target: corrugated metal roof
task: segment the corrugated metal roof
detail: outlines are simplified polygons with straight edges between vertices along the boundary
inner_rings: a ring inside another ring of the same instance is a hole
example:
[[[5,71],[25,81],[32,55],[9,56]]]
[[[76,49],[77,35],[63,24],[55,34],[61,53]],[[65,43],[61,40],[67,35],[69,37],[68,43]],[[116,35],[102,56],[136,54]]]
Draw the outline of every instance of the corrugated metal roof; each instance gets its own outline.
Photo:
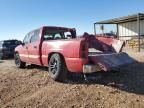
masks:
[[[137,13],[139,14],[130,15],[118,18],[116,18],[108,20],[97,22],[94,24],[116,24],[128,22],[135,21],[137,21],[138,15],[140,20],[144,20],[144,13]]]

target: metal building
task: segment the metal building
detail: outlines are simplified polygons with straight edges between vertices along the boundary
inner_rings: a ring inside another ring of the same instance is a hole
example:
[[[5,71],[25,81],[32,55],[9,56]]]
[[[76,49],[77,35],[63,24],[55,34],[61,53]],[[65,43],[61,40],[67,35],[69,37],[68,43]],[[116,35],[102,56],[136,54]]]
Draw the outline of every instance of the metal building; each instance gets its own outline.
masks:
[[[101,24],[103,25],[108,24],[115,24],[117,28],[117,33],[116,33],[118,38],[126,41],[130,43],[132,43],[129,41],[135,40],[135,44],[136,42],[138,47],[139,52],[141,48],[141,44],[144,44],[140,41],[143,41],[144,35],[144,15],[143,13],[140,13],[136,14],[123,17],[112,19],[98,22],[94,23],[94,27],[95,35],[97,31],[96,30],[96,25]]]

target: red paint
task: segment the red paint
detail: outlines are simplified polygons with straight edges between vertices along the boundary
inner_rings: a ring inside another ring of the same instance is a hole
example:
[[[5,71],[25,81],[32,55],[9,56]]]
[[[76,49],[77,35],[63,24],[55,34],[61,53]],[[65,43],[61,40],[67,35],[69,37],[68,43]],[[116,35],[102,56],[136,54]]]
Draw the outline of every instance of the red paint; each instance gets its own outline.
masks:
[[[62,27],[43,27],[38,29],[37,29],[29,33],[28,34],[28,43],[24,45],[19,45],[19,46],[15,48],[15,52],[18,52],[22,61],[32,64],[35,64],[43,66],[48,66],[48,64],[49,60],[48,60],[52,53],[58,53],[62,55],[64,57],[68,70],[72,72],[82,72],[84,63],[85,64],[96,64],[100,66],[102,64],[105,66],[101,68],[103,69],[101,70],[108,71],[111,66],[105,62],[104,61],[104,56],[98,55],[100,56],[88,56],[89,52],[88,51],[89,48],[94,48],[103,52],[104,53],[115,53],[116,55],[116,52],[112,46],[112,44],[118,41],[117,39],[94,36],[95,35],[90,35],[86,33],[81,37],[83,38],[76,38],[76,33],[75,29],[66,28]],[[72,39],[65,39],[49,40],[45,41],[44,38],[44,34],[46,34],[48,29],[48,32],[64,31],[71,32],[72,36]],[[38,36],[39,38],[36,42],[32,42],[32,36],[37,32],[38,32]]]
[[[66,31],[70,31],[75,32],[75,29],[72,29],[60,27],[43,27],[39,29],[36,30],[40,30],[40,32],[39,37],[40,37],[39,41],[35,42],[31,42],[31,37],[35,31],[35,30],[29,33],[29,43],[25,45],[19,45],[15,50],[16,53],[17,51],[20,55],[24,55],[24,56],[28,55],[28,57],[25,57],[21,56],[21,60],[25,62],[27,62],[31,64],[35,64],[44,66],[48,66],[48,59],[52,52],[53,53],[60,53],[65,59],[65,61],[69,71],[74,72],[82,72],[82,68],[83,64],[85,64],[87,60],[82,58],[81,55],[81,47],[84,43],[84,38],[79,38],[74,37],[74,39],[70,39],[52,40],[44,41],[44,33],[45,29],[49,29],[53,31],[55,31],[61,29]],[[88,49],[86,49],[84,50],[88,51]],[[85,53],[87,54],[89,52]],[[26,48],[27,46],[27,50]],[[34,48],[35,47],[37,48]]]

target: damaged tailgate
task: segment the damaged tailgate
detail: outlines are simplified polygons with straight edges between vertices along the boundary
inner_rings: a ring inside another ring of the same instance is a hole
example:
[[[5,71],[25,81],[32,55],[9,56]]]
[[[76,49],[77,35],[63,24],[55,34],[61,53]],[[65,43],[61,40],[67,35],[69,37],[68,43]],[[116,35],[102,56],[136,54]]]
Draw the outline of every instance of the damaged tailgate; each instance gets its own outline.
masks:
[[[123,52],[119,52],[121,53],[105,53],[107,54],[101,53],[97,53],[99,54],[93,53],[95,54],[91,53],[89,55],[89,60],[94,64],[99,66],[101,70],[106,71],[117,69],[121,67],[122,66],[130,64],[135,62],[136,61],[127,54]]]

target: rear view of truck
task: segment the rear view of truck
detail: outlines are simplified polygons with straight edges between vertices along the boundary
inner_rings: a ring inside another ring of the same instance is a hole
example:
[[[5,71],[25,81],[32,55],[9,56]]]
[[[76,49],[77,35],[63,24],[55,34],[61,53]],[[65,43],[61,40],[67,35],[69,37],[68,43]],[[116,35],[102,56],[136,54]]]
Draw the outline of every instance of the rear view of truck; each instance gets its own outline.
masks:
[[[122,51],[123,45],[124,47],[124,42],[120,40],[117,39],[104,37],[91,35],[85,34],[84,33],[84,38],[85,38],[88,44],[88,59],[89,63],[83,66],[83,73],[91,73],[99,71],[104,71],[106,72],[112,70],[117,70],[121,68],[121,67],[132,63],[136,61],[127,54],[123,52]]]
[[[92,73],[100,71],[108,71],[120,68],[121,66],[129,64],[134,62],[134,60],[125,53],[121,52],[121,50],[124,44],[124,42],[117,39],[102,37],[91,35],[87,34],[89,33],[83,33],[85,34],[81,38],[77,38],[75,29],[62,27],[46,26],[45,26],[38,29],[32,31],[28,33],[29,34],[25,36],[23,43],[15,48],[15,63],[18,68],[24,68],[28,62],[28,64],[32,64],[49,67],[48,68],[48,72],[51,78],[55,80],[56,81],[62,81],[66,79],[68,73],[71,72],[80,73],[84,73],[84,75],[87,73]]]

